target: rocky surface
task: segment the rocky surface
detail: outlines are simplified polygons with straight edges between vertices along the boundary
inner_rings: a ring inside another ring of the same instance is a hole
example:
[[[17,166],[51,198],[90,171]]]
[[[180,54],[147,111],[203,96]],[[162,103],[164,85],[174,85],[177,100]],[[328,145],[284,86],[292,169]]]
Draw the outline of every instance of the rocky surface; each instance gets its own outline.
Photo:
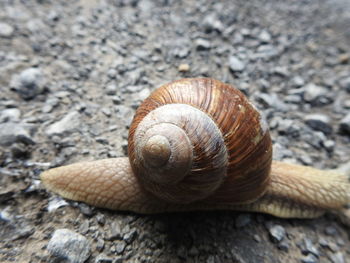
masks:
[[[161,84],[183,77],[205,76],[215,78],[235,85],[250,97],[267,118],[274,143],[274,158],[325,168],[332,168],[349,161],[350,151],[350,81],[350,4],[347,0],[287,1],[266,0],[262,1],[152,1],[148,0],[82,1],[12,1],[2,0],[0,11],[0,262],[54,262],[52,244],[59,229],[69,229],[69,239],[88,243],[90,248],[82,252],[77,245],[72,252],[61,248],[59,256],[69,262],[332,262],[350,262],[350,230],[336,215],[329,214],[314,220],[284,220],[265,215],[223,211],[145,216],[122,212],[113,212],[63,200],[41,188],[39,173],[50,167],[82,160],[98,159],[125,155],[127,147],[127,130],[136,108],[149,93]],[[79,253],[85,253],[81,261],[73,261]]]

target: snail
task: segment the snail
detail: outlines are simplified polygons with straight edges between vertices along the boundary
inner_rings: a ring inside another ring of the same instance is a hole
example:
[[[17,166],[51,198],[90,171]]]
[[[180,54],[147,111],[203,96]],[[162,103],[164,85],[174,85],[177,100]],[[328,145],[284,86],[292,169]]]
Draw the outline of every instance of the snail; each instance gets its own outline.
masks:
[[[128,141],[128,157],[106,159],[89,162],[83,162],[46,170],[41,175],[41,179],[46,188],[66,198],[87,203],[94,206],[115,210],[125,210],[144,214],[201,210],[240,210],[265,213],[284,218],[313,218],[321,215],[328,210],[339,210],[350,201],[350,184],[347,176],[340,173],[272,160],[272,144],[267,123],[259,112],[239,90],[228,84],[210,78],[193,78],[177,80],[162,86],[153,92],[138,108],[130,127]]]

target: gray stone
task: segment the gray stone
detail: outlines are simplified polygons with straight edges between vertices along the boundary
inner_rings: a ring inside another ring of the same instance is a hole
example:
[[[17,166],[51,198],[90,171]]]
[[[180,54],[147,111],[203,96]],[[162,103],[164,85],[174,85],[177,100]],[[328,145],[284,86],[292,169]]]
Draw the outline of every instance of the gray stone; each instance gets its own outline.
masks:
[[[316,85],[312,83],[310,83],[303,87],[304,91],[304,100],[314,105],[326,104],[329,102],[326,96],[328,92],[328,90],[324,87]]]
[[[121,120],[125,125],[129,125],[130,124],[132,120],[134,115],[134,111],[131,108],[124,105],[117,105],[119,106],[115,106],[115,112],[124,118]]]
[[[107,239],[111,241],[118,239],[120,239],[122,237],[121,232],[121,227],[120,222],[116,221],[113,221],[110,226],[110,230],[108,234],[107,235]]]
[[[124,251],[126,247],[126,243],[122,241],[118,241],[116,245],[115,246],[115,250],[118,255],[121,255]]]
[[[107,107],[103,107],[101,110],[103,114],[104,113],[107,117],[111,117],[112,111],[111,113],[111,109]]]
[[[124,234],[123,239],[127,244],[128,244],[132,243],[135,239],[137,235],[137,229],[134,228],[132,229],[126,233]]]
[[[199,38],[195,40],[195,45],[197,50],[201,51],[203,50],[207,50],[211,48],[211,44],[208,40],[201,38]]]
[[[298,88],[303,86],[305,83],[304,79],[303,78],[299,76],[294,76],[296,77],[293,77],[292,81],[292,85]]]
[[[83,236],[75,232],[68,229],[57,229],[54,233],[48,244],[47,249],[52,256],[64,261],[71,263],[82,263],[86,261],[89,257],[91,252],[90,251],[90,244],[88,240]]]
[[[147,88],[143,88],[137,95],[139,100],[142,101],[147,98],[150,94],[151,93],[149,89]]]
[[[213,14],[205,16],[203,23],[206,31],[210,31],[208,32],[215,30],[219,32],[222,32],[224,28],[224,26],[218,18]]]
[[[257,58],[263,58],[267,59],[278,55],[279,53],[278,49],[274,46],[272,45],[267,44],[263,45],[260,45],[257,50],[257,53],[254,54],[254,57]]]
[[[105,243],[103,239],[102,238],[98,238],[96,244],[96,248],[99,252],[103,251],[104,247],[105,247]]]
[[[319,256],[319,252],[317,248],[313,245],[312,241],[308,238],[304,238],[304,245],[302,249],[302,253],[304,254],[308,254],[310,253],[316,256],[317,257]]]
[[[331,134],[332,132],[332,127],[330,122],[330,118],[326,115],[322,114],[307,114],[304,119],[306,124],[310,127],[315,130],[324,132],[326,134]]]
[[[42,112],[45,113],[50,113],[59,103],[59,99],[55,97],[50,97],[45,103],[45,104],[42,109]]]
[[[337,229],[333,226],[327,226],[325,229],[325,233],[330,236],[336,236],[338,233]]]
[[[47,208],[48,212],[53,212],[57,210],[58,208],[63,207],[68,205],[68,203],[63,199],[59,197],[55,197],[55,198],[49,201],[48,206]]]
[[[121,97],[117,95],[113,96],[112,99],[113,103],[117,105],[121,104],[122,100],[123,101]]]
[[[282,250],[280,251],[288,252],[289,248],[289,243],[285,240],[282,241],[277,245],[278,249]]]
[[[15,75],[11,80],[11,84],[10,85],[22,98],[27,100],[32,99],[43,92],[45,88],[46,80],[45,80],[43,72],[38,68],[28,68],[20,73],[19,75]]]
[[[17,228],[14,234],[11,238],[12,241],[19,239],[25,238],[25,239],[32,235],[35,231],[34,227],[31,226],[26,224],[22,225],[22,223],[19,227],[18,225]]]
[[[293,156],[293,153],[288,149],[281,145],[281,144],[277,142],[273,144],[273,159],[278,160],[282,160],[286,158],[289,158]]]
[[[308,165],[312,165],[313,162],[310,156],[306,155],[307,154],[300,153],[298,157],[298,158],[303,164]]]
[[[25,144],[35,144],[35,142],[31,136],[31,134],[33,131],[34,126],[32,125],[19,123],[15,123],[9,122],[10,123],[6,123],[0,124],[0,145],[7,146],[11,145],[15,143],[21,142]]]
[[[113,69],[109,69],[107,72],[107,76],[111,79],[112,79],[116,78],[117,74],[117,70],[112,68]]]
[[[285,134],[292,137],[297,137],[300,133],[300,127],[295,121],[288,119],[280,119],[278,123],[278,132],[284,135]]]
[[[337,252],[337,253],[330,255],[330,260],[331,258],[332,263],[346,263],[345,258],[342,252]]]
[[[81,213],[88,217],[91,217],[93,214],[93,209],[91,208],[92,207],[84,203],[80,203],[79,202],[78,207]]]
[[[231,56],[229,59],[229,68],[234,72],[239,72],[244,70],[245,66],[245,65],[240,59],[235,56]]]
[[[190,53],[190,49],[188,47],[184,46],[178,46],[180,47],[175,47],[175,48],[172,53],[173,53],[174,56],[178,58],[186,58]]]
[[[12,36],[14,31],[14,28],[10,25],[6,23],[0,22],[0,37],[3,37],[8,38]]]
[[[339,82],[339,84],[341,88],[347,90],[345,91],[350,92],[350,77],[348,77],[341,79]]]
[[[55,135],[63,135],[64,133],[68,133],[73,131],[77,129],[80,125],[81,121],[79,112],[75,111],[72,111],[66,115],[60,120],[50,125],[46,130],[46,134],[50,136]]]
[[[105,225],[106,221],[106,218],[104,214],[100,213],[99,212],[96,216],[96,218],[97,222],[101,225]]]
[[[249,224],[250,224],[251,220],[251,215],[249,214],[241,214],[236,218],[235,223],[236,227],[239,228],[244,227]]]
[[[79,232],[84,235],[88,233],[89,231],[89,225],[90,227],[89,222],[88,220],[84,220],[82,224],[81,222],[79,229]]]
[[[312,254],[310,254],[306,256],[302,258],[301,257],[301,262],[304,263],[317,263],[318,261],[318,259]]]
[[[339,130],[342,132],[350,135],[350,113],[348,113],[341,121],[339,126]]]
[[[106,86],[106,94],[109,95],[116,95],[117,90],[117,86],[114,84],[110,84]]]
[[[272,107],[277,110],[285,112],[286,111],[288,111],[288,106],[281,100],[279,98],[276,93],[269,93],[271,94],[263,93],[259,93],[257,96],[257,100],[261,103],[267,108]]]
[[[272,69],[272,73],[276,75],[278,75],[282,77],[286,77],[290,74],[287,68],[288,67],[275,67]]]
[[[20,110],[16,108],[8,108],[10,109],[5,109],[0,112],[0,123],[7,122],[18,122],[20,118],[21,114]]]
[[[302,98],[298,95],[288,95],[284,97],[284,102],[288,103],[299,104],[302,102]]]
[[[100,254],[96,257],[95,262],[96,263],[113,263],[113,258],[107,257],[107,256],[103,254]]]
[[[6,222],[10,222],[16,217],[10,213],[6,207],[5,209],[1,210],[0,211],[0,221]]]
[[[280,225],[273,225],[269,227],[269,231],[270,237],[272,241],[277,243],[283,240],[285,236],[286,232],[284,228]]]
[[[271,41],[271,36],[269,32],[265,30],[261,31],[258,37],[261,42],[263,43],[267,43]]]

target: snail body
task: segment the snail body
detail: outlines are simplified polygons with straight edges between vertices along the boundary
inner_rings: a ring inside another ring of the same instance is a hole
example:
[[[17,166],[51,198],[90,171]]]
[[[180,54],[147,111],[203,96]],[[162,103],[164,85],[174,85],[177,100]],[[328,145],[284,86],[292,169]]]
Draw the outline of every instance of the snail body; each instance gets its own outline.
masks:
[[[198,78],[178,80],[165,85],[154,91],[141,105],[138,109],[129,130],[128,149],[129,158],[115,158],[74,164],[52,169],[42,173],[41,178],[47,188],[69,199],[85,202],[97,206],[117,210],[126,210],[142,213],[156,213],[178,211],[233,209],[268,213],[280,217],[297,217],[302,218],[315,217],[330,209],[341,209],[350,199],[348,176],[332,172],[319,170],[314,168],[272,161],[272,146],[267,124],[262,116],[241,92],[229,85],[213,79]]]

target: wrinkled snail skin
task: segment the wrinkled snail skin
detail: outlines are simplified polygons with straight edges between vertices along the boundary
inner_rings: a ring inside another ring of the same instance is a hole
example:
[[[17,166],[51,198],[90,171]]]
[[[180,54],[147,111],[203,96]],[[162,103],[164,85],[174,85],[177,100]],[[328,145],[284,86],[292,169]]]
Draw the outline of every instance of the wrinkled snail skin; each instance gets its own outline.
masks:
[[[240,91],[215,79],[183,79],[165,85],[155,91],[142,104],[137,111],[129,131],[129,157],[107,159],[89,162],[83,162],[51,169],[41,174],[41,179],[46,188],[68,199],[85,202],[94,206],[116,210],[122,210],[145,214],[171,212],[203,210],[239,210],[265,213],[284,218],[312,218],[322,215],[325,211],[342,209],[344,205],[350,202],[350,185],[347,175],[331,171],[325,171],[299,165],[285,163],[272,160],[272,147],[267,125],[261,116]]]
[[[266,193],[254,203],[238,205],[214,203],[209,200],[200,201],[190,204],[180,205],[166,202],[151,195],[143,190],[133,173],[127,157],[121,157],[88,162],[82,162],[51,169],[42,173],[41,178],[46,188],[68,199],[85,202],[91,205],[112,210],[122,210],[145,214],[186,211],[205,210],[236,210],[266,213],[285,218],[312,218],[322,215],[326,210],[339,209],[350,200],[347,176],[330,171],[325,171],[303,166],[273,161],[271,174],[272,178]]]

